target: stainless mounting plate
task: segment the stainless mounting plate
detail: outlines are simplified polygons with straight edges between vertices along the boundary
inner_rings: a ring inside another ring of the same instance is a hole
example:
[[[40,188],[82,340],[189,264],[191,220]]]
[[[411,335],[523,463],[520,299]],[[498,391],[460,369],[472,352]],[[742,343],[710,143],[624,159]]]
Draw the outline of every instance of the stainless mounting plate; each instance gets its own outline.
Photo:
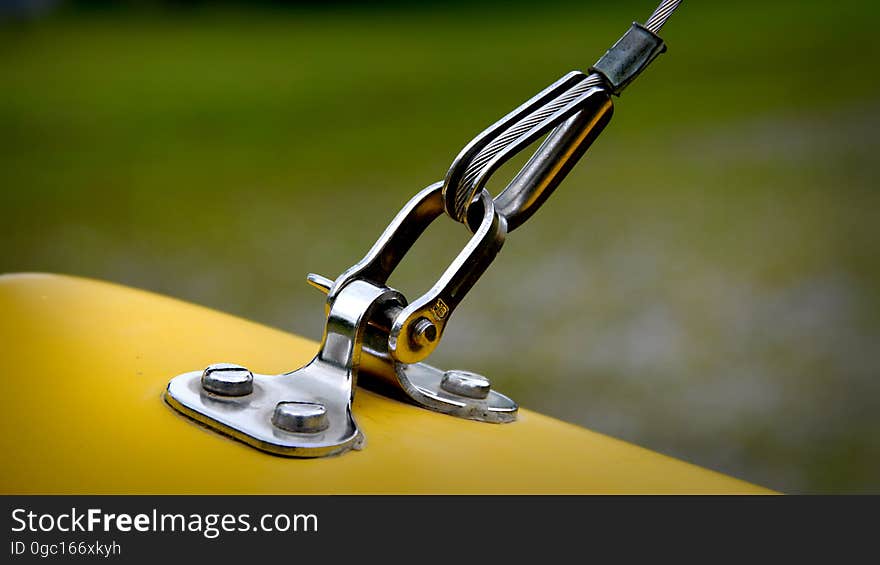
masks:
[[[245,396],[222,396],[205,391],[201,383],[202,371],[189,372],[176,377],[170,381],[167,388],[166,401],[174,408],[199,422],[264,451],[286,456],[303,457],[321,457],[362,447],[363,437],[353,419],[347,395],[341,395],[338,389],[334,390],[332,374],[339,370],[317,359],[306,366],[292,373],[277,375],[253,374],[253,392]],[[273,425],[272,418],[279,401],[291,401],[322,404],[326,410],[327,429],[313,433],[292,433]]]
[[[508,423],[516,420],[518,407],[515,401],[494,390],[489,390],[485,398],[471,398],[445,390],[442,384],[446,375],[453,371],[443,371],[422,362],[410,365],[395,364],[397,380],[408,396],[418,404],[435,411],[468,419],[493,423]]]
[[[356,280],[342,289],[329,308],[322,341],[318,353],[310,363],[295,371],[279,375],[252,374],[252,390],[228,390],[216,384],[224,372],[237,382],[246,368],[225,364],[214,365],[202,372],[189,372],[173,378],[167,386],[165,398],[169,405],[195,420],[262,450],[282,455],[298,457],[322,457],[361,447],[364,439],[352,415],[352,403],[361,362],[364,336],[369,320],[375,312],[402,306],[405,302],[403,296],[391,289]]]

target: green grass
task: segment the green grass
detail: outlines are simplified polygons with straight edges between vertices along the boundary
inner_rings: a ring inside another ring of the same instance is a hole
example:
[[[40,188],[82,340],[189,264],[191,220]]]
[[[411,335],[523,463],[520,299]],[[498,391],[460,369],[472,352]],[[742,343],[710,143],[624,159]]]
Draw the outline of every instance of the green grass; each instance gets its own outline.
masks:
[[[878,342],[880,338],[877,163],[880,104],[873,23],[880,11],[873,2],[845,0],[832,7],[818,2],[685,3],[663,32],[671,49],[617,101],[615,118],[585,160],[535,218],[510,236],[502,254],[460,309],[433,363],[482,371],[524,405],[775,488],[799,491],[880,491]],[[455,154],[473,135],[568,70],[588,67],[628,26],[651,12],[647,3],[630,1],[504,7],[492,4],[371,8],[81,12],[69,10],[38,22],[0,24],[0,271],[58,271],[98,277],[164,292],[317,337],[323,311],[319,298],[302,283],[307,271],[335,276],[362,255],[409,195],[442,176]],[[447,221],[434,227],[394,279],[410,297],[427,287],[466,240],[465,231]]]

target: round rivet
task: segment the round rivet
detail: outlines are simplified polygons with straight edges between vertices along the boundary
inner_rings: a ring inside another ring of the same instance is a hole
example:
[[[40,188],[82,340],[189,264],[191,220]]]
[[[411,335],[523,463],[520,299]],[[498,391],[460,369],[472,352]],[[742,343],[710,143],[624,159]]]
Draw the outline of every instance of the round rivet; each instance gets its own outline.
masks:
[[[227,363],[218,363],[208,366],[204,371],[201,380],[202,387],[208,392],[223,396],[244,396],[253,392],[253,373],[243,366]]]
[[[285,431],[297,433],[316,433],[327,429],[329,425],[325,405],[318,403],[285,401],[277,404],[272,417],[272,424]]]
[[[467,371],[455,370],[451,370],[445,372],[441,380],[440,386],[444,391],[469,398],[478,399],[483,399],[487,398],[491,389],[491,383],[487,378],[481,375]]]

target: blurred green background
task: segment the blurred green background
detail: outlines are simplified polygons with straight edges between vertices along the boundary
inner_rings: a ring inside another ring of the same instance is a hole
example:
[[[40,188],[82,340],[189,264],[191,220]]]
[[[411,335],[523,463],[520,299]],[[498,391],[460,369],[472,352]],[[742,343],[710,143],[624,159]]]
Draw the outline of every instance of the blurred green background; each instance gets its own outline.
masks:
[[[842,0],[835,2],[685,2],[662,31],[670,50],[622,96],[609,128],[541,212],[509,237],[501,255],[459,309],[432,364],[480,371],[523,405],[747,480],[791,492],[880,492],[880,291],[878,159],[880,120],[876,1]],[[2,0],[0,35],[0,272],[51,271],[96,277],[170,294],[316,338],[322,329],[322,297],[303,283],[307,271],[334,277],[365,253],[400,206],[419,189],[443,176],[453,157],[472,136],[570,69],[585,69],[636,20],[645,21],[656,0],[560,3],[406,2],[375,4],[43,3]],[[438,221],[392,280],[411,298],[427,288],[468,238],[463,227]]]

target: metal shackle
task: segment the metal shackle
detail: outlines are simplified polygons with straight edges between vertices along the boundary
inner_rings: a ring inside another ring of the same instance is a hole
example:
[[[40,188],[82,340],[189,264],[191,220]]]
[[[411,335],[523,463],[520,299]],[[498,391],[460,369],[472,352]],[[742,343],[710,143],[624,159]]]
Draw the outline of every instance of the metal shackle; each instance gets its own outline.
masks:
[[[482,191],[478,203],[471,209],[479,212],[479,221],[474,234],[433,286],[424,294],[393,313],[388,340],[388,352],[395,361],[408,364],[419,362],[429,356],[439,343],[448,321],[455,309],[492,262],[503,244],[507,231],[505,218],[498,213],[488,192]],[[442,198],[442,183],[438,182],[422,190],[408,202],[392,221],[364,258],[337,278],[328,290],[328,304],[332,304],[337,294],[353,280],[365,280],[377,285],[385,285],[397,266],[411,247],[433,221],[444,214]]]

